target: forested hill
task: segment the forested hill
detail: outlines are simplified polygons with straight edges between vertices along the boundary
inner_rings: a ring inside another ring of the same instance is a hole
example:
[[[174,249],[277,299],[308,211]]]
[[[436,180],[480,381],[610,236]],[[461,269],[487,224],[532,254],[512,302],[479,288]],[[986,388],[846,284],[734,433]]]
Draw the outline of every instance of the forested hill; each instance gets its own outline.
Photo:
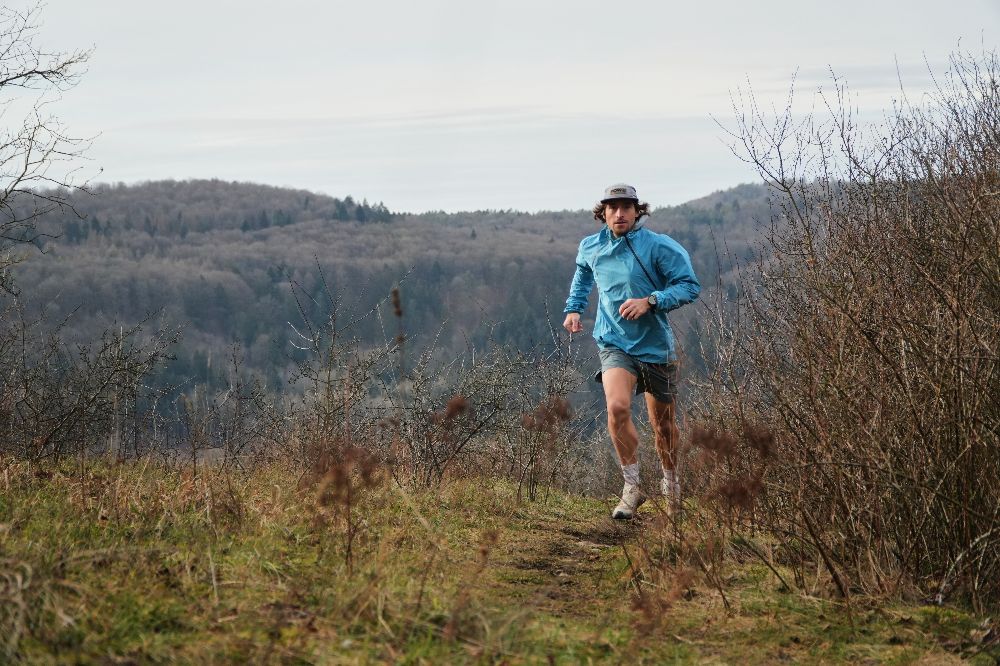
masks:
[[[291,325],[303,321],[289,284],[300,286],[306,298],[300,300],[312,321],[323,321],[331,314],[326,288],[340,297],[340,318],[367,312],[401,280],[406,335],[417,341],[441,330],[438,345],[453,352],[492,338],[526,348],[550,338],[548,317],[558,327],[579,239],[599,228],[587,210],[527,214],[513,210],[455,213],[395,214],[382,205],[263,185],[200,180],[95,187],[92,195],[72,195],[82,220],[69,212],[44,220],[43,230],[59,237],[36,242],[45,253],[31,253],[15,272],[23,292],[36,307],[45,306],[53,322],[73,312],[68,332],[85,340],[112,325],[127,325],[161,309],[166,321],[184,326],[184,339],[170,377],[215,382],[234,341],[241,344],[246,364],[277,386],[288,376],[293,352]],[[768,220],[767,193],[763,185],[742,185],[683,205],[655,210],[646,226],[672,236],[690,251],[696,272],[706,285],[717,278],[716,242],[724,240],[730,249],[746,256],[755,232],[754,220]],[[369,317],[354,329],[363,339],[380,340],[396,331],[385,332],[377,317]]]

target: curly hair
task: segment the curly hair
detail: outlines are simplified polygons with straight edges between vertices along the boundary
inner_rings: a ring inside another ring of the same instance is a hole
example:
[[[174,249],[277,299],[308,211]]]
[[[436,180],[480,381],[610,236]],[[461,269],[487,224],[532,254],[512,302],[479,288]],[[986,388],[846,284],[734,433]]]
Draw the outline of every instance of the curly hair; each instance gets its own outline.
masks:
[[[592,210],[594,219],[603,224],[606,224],[605,213],[605,208],[606,204],[603,202],[598,202]],[[636,202],[634,206],[636,210],[636,221],[640,220],[643,217],[649,215],[649,204],[645,202]]]

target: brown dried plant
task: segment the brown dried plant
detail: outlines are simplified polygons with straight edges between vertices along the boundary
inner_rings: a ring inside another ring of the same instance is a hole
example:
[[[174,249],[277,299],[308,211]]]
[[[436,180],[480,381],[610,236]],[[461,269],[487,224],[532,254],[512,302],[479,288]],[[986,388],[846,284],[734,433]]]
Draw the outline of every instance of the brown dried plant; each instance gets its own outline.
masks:
[[[981,610],[1000,601],[1000,446],[996,425],[1000,412],[1000,248],[997,222],[1000,217],[1000,59],[994,50],[977,55],[956,53],[933,93],[917,104],[903,99],[878,127],[865,127],[852,115],[848,91],[839,79],[821,100],[831,115],[794,117],[792,104],[771,123],[751,93],[739,97],[733,149],[756,168],[771,188],[772,217],[756,265],[736,267],[741,279],[737,300],[717,300],[706,318],[716,370],[698,408],[705,419],[737,432],[742,426],[749,451],[733,453],[732,442],[705,431],[697,438],[703,449],[726,458],[745,481],[752,480],[759,461],[767,461],[766,492],[758,495],[752,513],[781,543],[787,562],[803,570],[807,561],[825,567],[843,596],[853,588],[890,596],[915,585],[938,603],[957,596]],[[707,469],[704,489],[715,488],[733,506],[748,504],[754,489]],[[747,425],[748,413],[768,428]]]
[[[357,447],[342,449],[337,459],[330,462],[316,485],[316,499],[318,507],[332,507],[335,519],[343,522],[344,560],[349,574],[353,573],[354,559],[354,545],[364,523],[363,516],[359,515],[363,504],[369,499],[370,491],[381,485],[385,479],[382,466],[370,452]],[[374,508],[368,503],[364,508],[370,510]]]

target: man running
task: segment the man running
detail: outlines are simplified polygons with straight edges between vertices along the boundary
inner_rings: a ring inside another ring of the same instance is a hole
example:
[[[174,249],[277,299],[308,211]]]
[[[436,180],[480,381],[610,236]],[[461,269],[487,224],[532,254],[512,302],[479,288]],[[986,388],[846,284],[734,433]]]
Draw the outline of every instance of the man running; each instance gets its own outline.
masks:
[[[606,400],[609,433],[621,465],[624,483],[621,499],[611,515],[616,519],[630,519],[646,498],[641,488],[637,453],[639,436],[631,417],[631,396],[643,392],[663,472],[661,490],[671,510],[679,500],[680,488],[676,468],[676,452],[679,436],[675,420],[677,361],[674,338],[666,313],[695,300],[701,289],[685,249],[671,237],[645,229],[638,221],[649,213],[649,204],[639,201],[635,188],[624,183],[607,187],[603,197],[593,210],[594,218],[605,225],[599,233],[584,238],[580,243],[563,326],[570,334],[583,331],[580,315],[586,309],[591,288],[597,284],[599,299],[593,335],[598,345],[602,369],[595,378],[603,384]]]

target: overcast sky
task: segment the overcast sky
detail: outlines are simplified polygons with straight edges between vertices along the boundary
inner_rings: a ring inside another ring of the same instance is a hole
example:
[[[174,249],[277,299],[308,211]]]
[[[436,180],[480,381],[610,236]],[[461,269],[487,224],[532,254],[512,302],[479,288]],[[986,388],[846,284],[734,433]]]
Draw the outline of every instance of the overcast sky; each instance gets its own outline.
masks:
[[[713,116],[726,124],[733,118],[731,93],[750,84],[762,99],[783,98],[796,75],[797,97],[808,99],[818,86],[830,87],[830,68],[846,81],[863,113],[873,118],[899,96],[900,78],[908,95],[917,96],[931,85],[928,70],[942,72],[951,51],[995,49],[1000,37],[999,0],[908,1],[851,0],[829,3],[776,0],[687,3],[567,1],[377,0],[343,2],[192,0],[153,3],[119,0],[47,0],[40,42],[52,48],[96,47],[85,77],[59,104],[58,114],[76,135],[99,134],[89,154],[105,182],[212,177],[287,186],[383,202],[392,210],[511,208],[529,210],[589,207],[607,184],[623,180],[637,185],[641,197],[656,205],[673,205],[756,178],[755,173],[732,155]]]

